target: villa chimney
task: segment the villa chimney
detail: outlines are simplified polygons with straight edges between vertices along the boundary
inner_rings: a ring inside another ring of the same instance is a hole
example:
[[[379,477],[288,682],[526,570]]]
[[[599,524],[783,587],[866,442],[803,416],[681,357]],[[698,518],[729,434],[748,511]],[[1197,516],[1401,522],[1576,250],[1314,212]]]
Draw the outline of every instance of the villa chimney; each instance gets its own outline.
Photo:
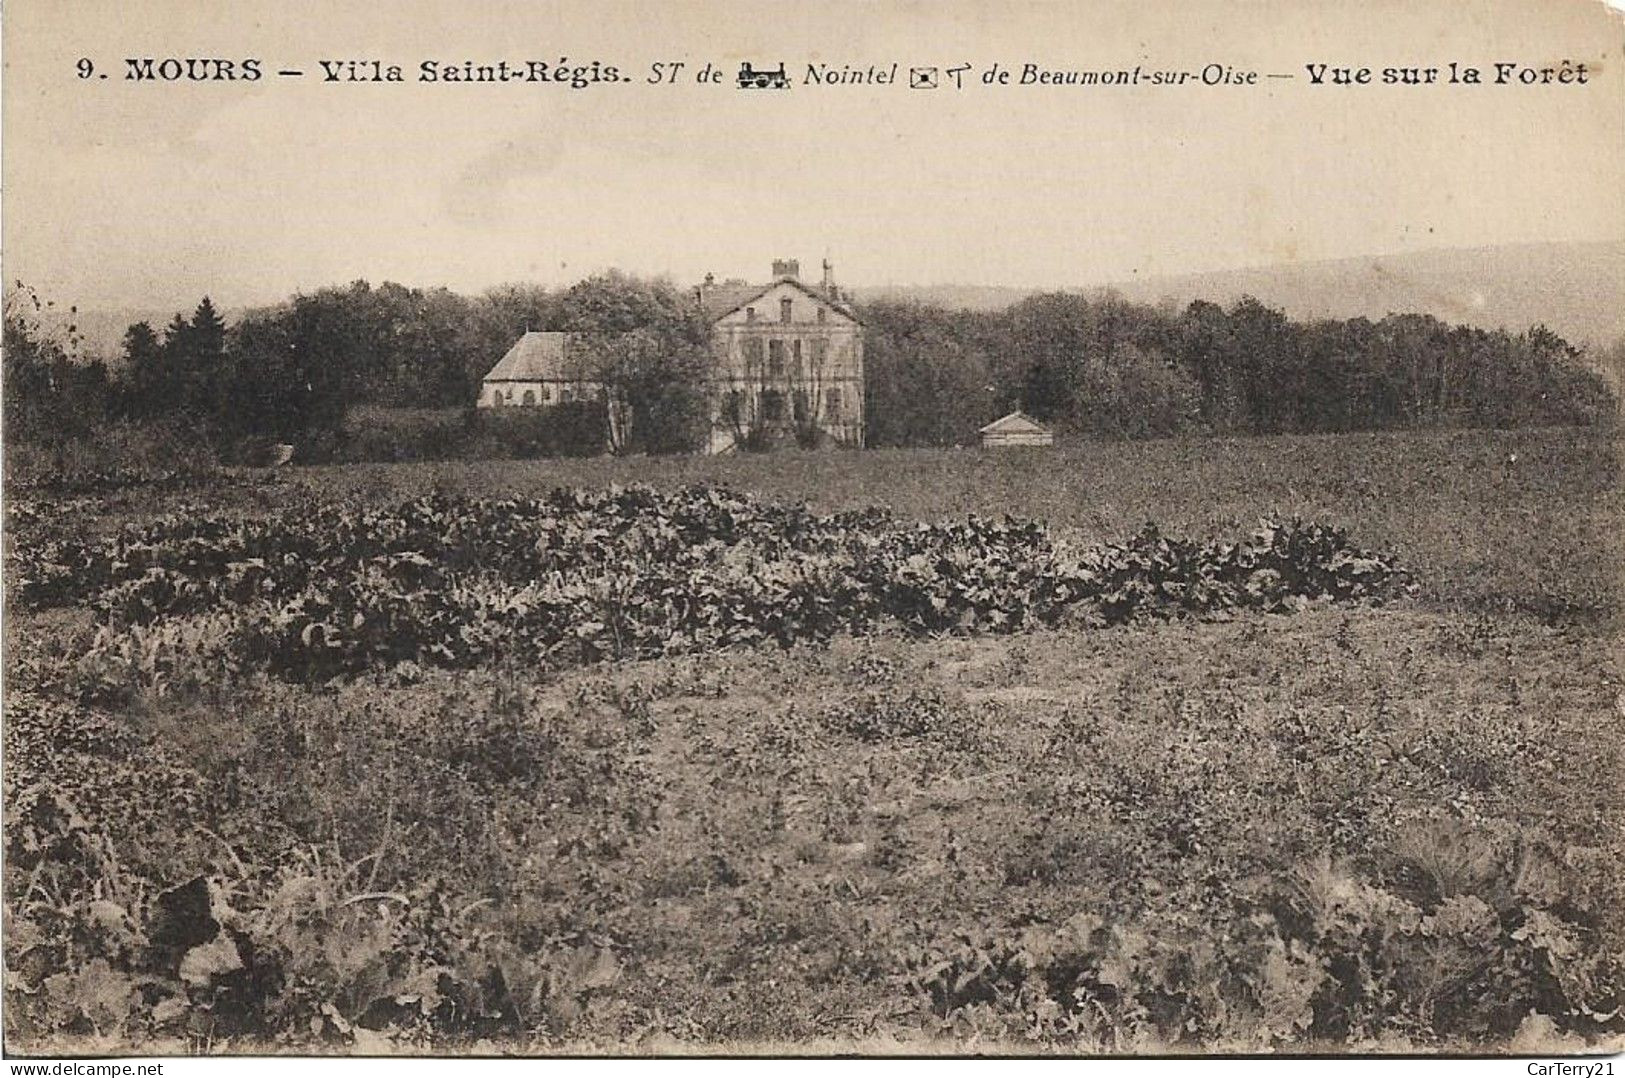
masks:
[[[829,259],[825,258],[822,263],[822,289],[826,296],[835,299],[835,288],[833,280],[833,268]]]
[[[772,264],[772,274],[775,279],[781,279],[785,278],[794,279],[799,279],[799,261],[795,259],[784,259],[782,260],[774,260]]]

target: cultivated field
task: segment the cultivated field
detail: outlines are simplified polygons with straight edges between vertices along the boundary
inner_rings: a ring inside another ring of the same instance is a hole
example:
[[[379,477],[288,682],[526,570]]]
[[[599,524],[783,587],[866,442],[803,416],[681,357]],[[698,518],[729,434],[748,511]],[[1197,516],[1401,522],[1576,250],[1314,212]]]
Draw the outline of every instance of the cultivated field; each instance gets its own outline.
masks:
[[[1620,630],[1620,442],[1594,432],[1525,431],[1073,446],[1053,453],[934,451],[299,469],[10,504],[6,740],[8,1046],[243,1051],[702,1051],[726,1045],[839,1050],[1076,1052],[1569,1049],[1619,1042],[1625,975]],[[664,492],[544,502],[551,488],[636,482]],[[1051,526],[914,527],[1007,513]],[[718,484],[770,504],[675,491]],[[413,549],[358,547],[386,530]],[[200,532],[206,513],[251,521]],[[463,498],[544,498],[473,509]],[[771,509],[801,500],[831,520]]]

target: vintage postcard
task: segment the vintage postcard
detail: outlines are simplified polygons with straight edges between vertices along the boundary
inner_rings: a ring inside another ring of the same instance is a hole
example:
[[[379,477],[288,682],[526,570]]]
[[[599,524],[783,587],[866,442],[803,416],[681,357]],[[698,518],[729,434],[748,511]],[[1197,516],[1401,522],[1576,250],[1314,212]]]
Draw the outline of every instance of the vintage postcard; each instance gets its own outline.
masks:
[[[1621,397],[1625,372],[1625,17],[1582,0],[916,3],[10,0],[3,22],[4,1053],[19,1060],[201,1056],[1567,1056],[1618,1052],[1625,1041],[1625,697],[1622,690]]]

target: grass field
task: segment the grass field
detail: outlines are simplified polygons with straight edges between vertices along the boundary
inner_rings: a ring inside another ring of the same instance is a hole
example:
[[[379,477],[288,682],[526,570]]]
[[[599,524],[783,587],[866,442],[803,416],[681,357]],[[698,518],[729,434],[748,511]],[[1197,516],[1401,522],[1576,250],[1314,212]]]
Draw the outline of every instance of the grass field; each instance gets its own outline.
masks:
[[[1620,443],[1611,433],[1530,431],[1085,445],[1050,453],[938,451],[296,469],[197,488],[121,492],[38,511],[37,535],[97,529],[202,505],[251,516],[343,501],[389,506],[432,490],[489,497],[613,483],[716,484],[830,511],[878,505],[918,521],[1014,513],[1083,540],[1119,539],[1151,520],[1173,535],[1236,537],[1269,512],[1346,526],[1362,546],[1392,550],[1416,578],[1416,595],[1399,603],[980,636],[882,632],[816,646],[745,648],[544,673],[517,665],[307,686],[242,676],[193,690],[84,704],[31,672],[86,640],[97,617],[83,608],[7,617],[8,1043],[230,1050],[692,1051],[740,1043],[847,1050],[1072,1052],[1565,1049],[1619,1042],[1625,942],[1620,582]]]

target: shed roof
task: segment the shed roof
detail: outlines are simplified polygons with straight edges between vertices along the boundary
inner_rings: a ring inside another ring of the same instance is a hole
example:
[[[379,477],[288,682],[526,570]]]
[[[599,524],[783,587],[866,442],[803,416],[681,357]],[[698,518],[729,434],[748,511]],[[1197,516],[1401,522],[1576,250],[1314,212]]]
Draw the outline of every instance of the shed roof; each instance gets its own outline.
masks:
[[[1050,433],[1049,428],[1019,410],[1010,413],[982,427],[979,432],[983,434],[996,433]]]
[[[484,381],[525,381],[570,380],[572,376],[566,364],[568,334],[560,332],[526,332],[485,376]]]

